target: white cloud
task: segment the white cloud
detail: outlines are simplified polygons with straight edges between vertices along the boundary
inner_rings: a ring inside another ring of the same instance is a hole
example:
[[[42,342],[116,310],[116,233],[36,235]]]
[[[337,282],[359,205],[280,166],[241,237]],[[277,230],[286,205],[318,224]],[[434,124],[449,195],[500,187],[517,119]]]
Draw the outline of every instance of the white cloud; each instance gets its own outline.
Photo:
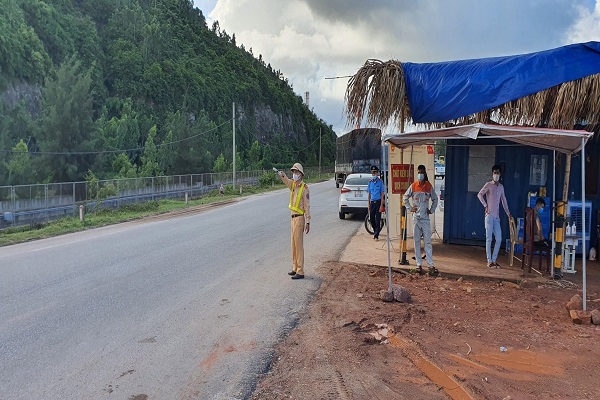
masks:
[[[353,75],[369,58],[418,62],[430,62],[525,53],[559,47],[569,41],[588,41],[598,37],[600,13],[598,3],[592,12],[590,0],[548,0],[544,1],[496,0],[477,1],[467,0],[440,1],[436,0],[376,0],[368,2],[361,0],[218,0],[209,18],[218,20],[221,28],[231,34],[235,33],[237,43],[252,49],[255,56],[259,55],[276,70],[281,70],[296,92],[303,97],[306,90],[310,92],[310,104],[318,116],[334,127],[339,135],[347,130],[342,113],[347,79],[329,80],[325,77]]]
[[[600,0],[596,0],[595,9],[590,10],[582,6],[577,7],[579,14],[579,19],[568,33],[568,39],[569,43],[578,43],[592,41],[600,41]]]

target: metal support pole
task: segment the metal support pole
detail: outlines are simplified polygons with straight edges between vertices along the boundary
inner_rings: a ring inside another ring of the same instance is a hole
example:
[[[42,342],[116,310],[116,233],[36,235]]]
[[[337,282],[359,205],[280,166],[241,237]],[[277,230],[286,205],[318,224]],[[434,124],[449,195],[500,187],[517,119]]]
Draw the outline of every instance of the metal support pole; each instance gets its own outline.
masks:
[[[582,227],[581,231],[582,237],[581,236],[582,244],[582,250],[583,288],[583,310],[586,311],[587,284],[586,279],[586,245],[585,240],[586,234],[585,211],[585,140],[586,139],[582,138],[581,157],[581,183],[582,205]]]
[[[556,152],[557,151],[553,150],[553,177],[552,206],[551,215],[550,213],[552,219],[551,224],[551,238],[552,242],[551,253],[551,258],[552,262],[551,267],[551,276],[554,277],[555,261],[556,231],[556,203],[555,199],[556,193]]]
[[[233,150],[233,184],[232,182],[234,191],[236,188],[236,142],[235,121],[235,102],[233,102],[232,105],[232,111],[233,131],[232,129],[233,135],[233,146],[232,144]]]
[[[384,204],[386,215],[386,231],[387,251],[388,267],[389,289],[390,293],[392,290],[392,274],[391,263],[390,248],[389,211],[390,213],[389,206],[389,184],[388,179],[389,171],[389,165],[386,165],[384,172],[384,182],[386,191]],[[385,159],[384,155],[385,149],[384,143],[385,143],[383,136],[381,142],[381,163],[383,163]],[[385,173],[386,170],[388,173]]]
[[[407,209],[405,204],[402,204],[402,221],[403,219],[402,226],[403,224],[402,233],[402,248],[401,259],[399,260],[399,264],[404,265],[409,265],[409,262],[407,258],[407,225],[408,221],[407,214]],[[409,168],[409,176],[410,178],[413,167],[413,153],[415,147],[411,146],[411,154]],[[419,256],[421,255],[416,253],[420,249],[415,249],[415,257]]]

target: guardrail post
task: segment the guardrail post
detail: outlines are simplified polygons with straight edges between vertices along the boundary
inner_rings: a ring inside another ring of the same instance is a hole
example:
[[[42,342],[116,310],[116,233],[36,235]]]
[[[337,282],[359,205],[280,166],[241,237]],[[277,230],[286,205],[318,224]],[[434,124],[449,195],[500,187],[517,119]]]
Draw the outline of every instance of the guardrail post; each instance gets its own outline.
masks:
[[[45,197],[46,213],[47,221],[48,223],[50,219],[49,215],[48,198],[48,184],[45,184]],[[31,195],[30,196],[31,198]]]
[[[79,217],[81,222],[84,222],[85,216],[85,209],[84,205],[80,205],[79,208]]]
[[[15,217],[16,211],[16,196],[15,187],[13,186],[11,186],[11,190],[12,208],[13,212],[12,223],[13,227],[15,225],[16,215]]]

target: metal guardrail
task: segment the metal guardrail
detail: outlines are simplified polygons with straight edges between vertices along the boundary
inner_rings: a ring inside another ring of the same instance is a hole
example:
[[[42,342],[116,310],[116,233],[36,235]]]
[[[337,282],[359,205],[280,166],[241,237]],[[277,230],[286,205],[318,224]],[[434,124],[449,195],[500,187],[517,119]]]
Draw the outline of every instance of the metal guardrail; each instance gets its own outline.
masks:
[[[0,186],[0,229],[14,226],[33,225],[61,218],[78,215],[80,204],[92,210],[101,203],[102,207],[115,209],[123,205],[166,199],[184,199],[186,192],[191,199],[201,197],[214,190],[218,190],[221,184],[227,186],[233,184],[233,173],[213,173],[106,180],[98,180],[91,188],[88,182],[77,182],[6,186]],[[237,186],[259,186],[259,177],[272,171],[259,170],[257,171],[236,171]],[[308,178],[320,173],[318,168],[306,168],[305,173]]]

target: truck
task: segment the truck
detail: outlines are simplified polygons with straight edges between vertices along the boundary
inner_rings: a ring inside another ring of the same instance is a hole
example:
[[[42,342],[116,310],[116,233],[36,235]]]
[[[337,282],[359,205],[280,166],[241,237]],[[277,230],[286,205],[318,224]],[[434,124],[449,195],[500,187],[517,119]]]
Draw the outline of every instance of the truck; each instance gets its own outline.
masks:
[[[381,165],[385,166],[385,161],[382,165],[381,160],[382,147],[381,144],[381,130],[376,128],[357,128],[341,136],[336,139],[335,181],[337,189],[344,183],[347,176],[352,173],[370,173],[371,166],[376,166],[382,171]]]

